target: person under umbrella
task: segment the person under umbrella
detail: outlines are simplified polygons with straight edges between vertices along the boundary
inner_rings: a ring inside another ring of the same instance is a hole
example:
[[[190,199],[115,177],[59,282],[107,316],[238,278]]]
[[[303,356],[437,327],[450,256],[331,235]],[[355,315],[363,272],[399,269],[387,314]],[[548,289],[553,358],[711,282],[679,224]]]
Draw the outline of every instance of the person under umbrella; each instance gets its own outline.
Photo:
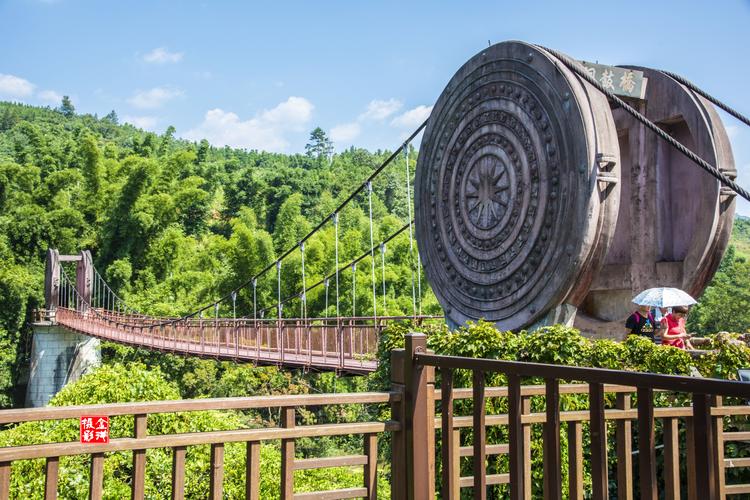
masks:
[[[689,309],[687,306],[674,306],[670,314],[667,314],[662,321],[665,326],[662,336],[662,344],[684,349],[693,350],[694,348],[689,340],[690,336],[685,329],[686,319]]]
[[[662,340],[663,344],[692,349],[692,346],[688,340],[689,336],[685,330],[685,318],[687,314],[687,306],[697,303],[690,295],[681,290],[675,288],[661,287],[646,290],[637,295],[632,301],[640,307],[637,311],[627,319],[626,326],[629,334],[639,334],[644,327],[648,330],[653,327],[651,335],[645,334],[653,340],[653,334],[657,329],[655,320],[651,312],[652,307],[664,309],[672,307],[673,313],[667,315],[661,320]],[[674,314],[678,307],[681,312]]]
[[[654,316],[651,311],[651,307],[647,305],[638,305],[638,309],[626,320],[625,327],[627,331],[627,335],[639,335],[647,337],[652,341],[654,340],[654,336],[657,326]]]

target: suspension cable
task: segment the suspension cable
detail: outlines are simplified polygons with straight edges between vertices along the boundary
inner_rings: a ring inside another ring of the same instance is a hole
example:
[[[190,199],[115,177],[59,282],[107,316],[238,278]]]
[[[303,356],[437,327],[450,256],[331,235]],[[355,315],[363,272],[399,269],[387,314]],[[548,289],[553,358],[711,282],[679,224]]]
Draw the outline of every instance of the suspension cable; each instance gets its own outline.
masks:
[[[681,153],[723,184],[729,187],[746,200],[750,201],[750,193],[717,168],[707,162],[674,138],[610,91],[583,69],[581,63],[572,59],[566,55],[555,50],[537,46],[538,48],[546,51],[558,58],[562,63],[601,92],[649,129],[671,145]]]
[[[700,95],[732,116],[750,127],[750,120],[746,117],[726,104],[704,91],[683,77],[670,71],[658,70],[662,73],[665,74],[694,92]]]

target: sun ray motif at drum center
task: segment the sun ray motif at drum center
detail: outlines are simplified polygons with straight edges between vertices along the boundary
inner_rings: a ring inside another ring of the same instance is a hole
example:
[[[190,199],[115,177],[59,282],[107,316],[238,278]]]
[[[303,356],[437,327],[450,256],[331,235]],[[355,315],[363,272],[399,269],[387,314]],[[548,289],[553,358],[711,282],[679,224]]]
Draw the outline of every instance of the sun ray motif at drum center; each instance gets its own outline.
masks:
[[[495,225],[501,220],[509,203],[509,193],[510,185],[506,167],[495,156],[485,155],[477,162],[469,175],[466,198],[468,202],[467,212],[472,222],[483,229],[487,229]]]

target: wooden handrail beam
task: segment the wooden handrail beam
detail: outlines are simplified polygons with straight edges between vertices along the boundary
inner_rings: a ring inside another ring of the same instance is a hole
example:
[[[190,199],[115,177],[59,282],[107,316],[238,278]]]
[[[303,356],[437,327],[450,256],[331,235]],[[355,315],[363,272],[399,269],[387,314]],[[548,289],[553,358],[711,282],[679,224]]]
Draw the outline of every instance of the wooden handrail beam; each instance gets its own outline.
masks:
[[[0,463],[18,460],[97,453],[189,446],[222,443],[315,437],[392,432],[400,429],[400,423],[392,421],[371,422],[301,426],[287,429],[280,428],[247,429],[224,431],[217,431],[149,436],[142,438],[125,438],[113,439],[107,444],[94,445],[75,443],[59,443],[0,448]]]
[[[18,423],[29,421],[76,419],[86,415],[97,414],[112,416],[129,415],[144,415],[158,413],[168,413],[213,410],[241,410],[263,408],[325,406],[333,404],[361,404],[392,403],[400,401],[401,393],[397,391],[385,392],[291,395],[243,397],[237,398],[222,398],[145,402],[103,404],[4,410],[0,411],[0,424]]]

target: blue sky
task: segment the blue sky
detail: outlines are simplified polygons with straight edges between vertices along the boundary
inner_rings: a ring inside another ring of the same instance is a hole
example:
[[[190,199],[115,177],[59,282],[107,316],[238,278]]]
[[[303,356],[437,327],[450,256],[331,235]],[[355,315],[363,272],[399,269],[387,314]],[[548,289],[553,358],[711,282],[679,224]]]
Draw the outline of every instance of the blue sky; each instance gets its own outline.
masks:
[[[320,125],[330,134],[339,150],[350,145],[392,149],[421,122],[453,73],[470,57],[491,42],[517,38],[553,47],[574,57],[609,64],[632,64],[669,69],[685,76],[745,114],[750,114],[750,98],[747,90],[750,79],[750,1],[699,2],[504,2],[379,2],[353,1],[235,2],[44,0],[0,0],[0,99],[55,105],[62,94],[70,95],[78,111],[105,114],[114,108],[121,119],[160,133],[173,124],[179,136],[194,139],[205,137],[214,143],[287,152],[301,152],[311,129]],[[723,114],[732,142],[742,185],[750,186],[750,129]],[[750,216],[750,202],[739,203],[737,211]]]

